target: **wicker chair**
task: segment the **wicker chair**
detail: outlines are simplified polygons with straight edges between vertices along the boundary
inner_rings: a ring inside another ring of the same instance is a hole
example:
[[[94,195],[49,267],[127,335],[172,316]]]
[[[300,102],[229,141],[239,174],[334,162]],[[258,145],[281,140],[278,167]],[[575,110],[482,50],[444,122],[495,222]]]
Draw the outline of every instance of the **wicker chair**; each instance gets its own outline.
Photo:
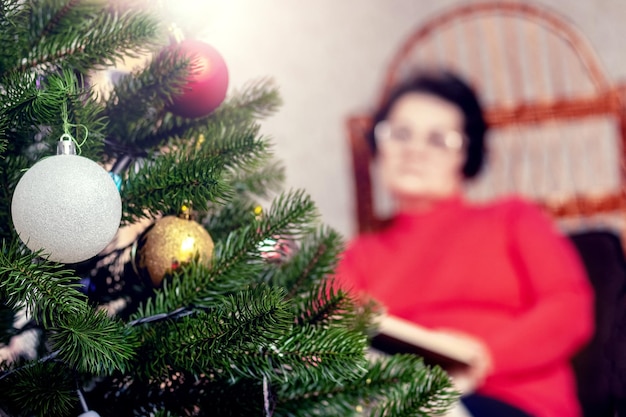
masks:
[[[626,416],[626,381],[621,370],[625,369],[622,350],[613,347],[626,345],[626,263],[623,258],[623,249],[616,235],[623,235],[626,204],[626,181],[625,146],[626,135],[625,86],[616,85],[608,80],[588,42],[569,22],[553,12],[524,2],[491,1],[457,6],[429,19],[414,31],[399,48],[387,69],[380,95],[381,103],[395,84],[417,68],[440,67],[457,72],[473,85],[482,99],[490,129],[490,154],[485,172],[467,188],[472,199],[489,199],[505,194],[517,193],[539,203],[564,227],[575,233],[572,238],[581,254],[598,296],[612,294],[596,304],[597,332],[592,343],[573,361],[578,377],[580,399],[587,417]],[[358,233],[374,230],[384,225],[385,217],[377,204],[381,195],[371,174],[372,160],[365,136],[371,125],[371,115],[352,115],[347,121],[355,187],[355,204]],[[610,231],[593,232],[599,227]]]
[[[414,31],[399,48],[388,67],[380,96],[381,102],[395,83],[417,68],[442,67],[458,72],[475,87],[481,96],[490,126],[490,155],[485,173],[468,187],[469,197],[480,200],[512,193],[523,195],[542,204],[548,212],[560,219],[592,219],[603,218],[619,228],[623,227],[621,213],[626,206],[625,170],[623,146],[626,135],[626,119],[624,109],[624,86],[615,85],[608,80],[588,42],[569,22],[553,12],[527,3],[494,1],[458,6],[428,20]],[[347,121],[355,182],[357,227],[360,232],[379,228],[383,216],[378,211],[373,196],[377,195],[370,172],[372,159],[363,136],[370,127],[370,115],[353,115]]]

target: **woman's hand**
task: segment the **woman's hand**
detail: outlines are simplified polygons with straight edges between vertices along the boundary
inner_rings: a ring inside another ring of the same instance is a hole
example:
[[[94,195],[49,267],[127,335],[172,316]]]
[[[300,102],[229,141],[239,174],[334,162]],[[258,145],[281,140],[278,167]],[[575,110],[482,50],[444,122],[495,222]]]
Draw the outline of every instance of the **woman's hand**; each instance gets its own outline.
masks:
[[[479,338],[456,330],[445,329],[441,329],[436,332],[441,336],[449,339],[449,344],[462,344],[470,347],[473,352],[469,366],[452,370],[448,372],[452,379],[456,389],[463,394],[471,392],[480,387],[491,371],[492,365],[491,355],[487,346]]]

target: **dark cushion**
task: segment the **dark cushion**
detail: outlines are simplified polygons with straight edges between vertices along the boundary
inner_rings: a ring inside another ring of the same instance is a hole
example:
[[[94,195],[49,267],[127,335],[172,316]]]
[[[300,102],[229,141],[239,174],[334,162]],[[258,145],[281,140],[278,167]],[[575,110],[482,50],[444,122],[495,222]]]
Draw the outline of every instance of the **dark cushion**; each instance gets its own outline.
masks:
[[[609,231],[592,231],[570,235],[571,239],[578,251],[584,264],[595,293],[595,319],[596,329],[593,338],[572,360],[577,379],[579,397],[585,417],[614,417],[618,407],[626,398],[626,263],[621,242],[617,235]]]

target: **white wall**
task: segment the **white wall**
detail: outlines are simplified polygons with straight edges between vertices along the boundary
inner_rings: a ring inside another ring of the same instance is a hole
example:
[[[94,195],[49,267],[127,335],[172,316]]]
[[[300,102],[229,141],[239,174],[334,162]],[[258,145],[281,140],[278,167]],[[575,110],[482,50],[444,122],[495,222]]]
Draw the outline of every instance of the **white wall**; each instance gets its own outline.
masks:
[[[263,131],[274,138],[277,155],[287,167],[287,188],[305,188],[319,205],[323,221],[348,237],[354,232],[353,203],[344,121],[349,113],[370,108],[375,101],[385,68],[395,49],[405,37],[427,17],[462,0],[320,0],[310,2],[290,0],[217,0],[208,5],[194,6],[192,14],[185,7],[186,0],[180,0],[178,11],[192,25],[203,28],[199,36],[219,49],[228,63],[232,87],[240,86],[248,80],[264,76],[272,76],[280,87],[285,104],[280,112],[265,122]],[[580,28],[597,51],[612,80],[626,79],[626,56],[624,49],[626,30],[626,0],[535,0],[558,11]]]

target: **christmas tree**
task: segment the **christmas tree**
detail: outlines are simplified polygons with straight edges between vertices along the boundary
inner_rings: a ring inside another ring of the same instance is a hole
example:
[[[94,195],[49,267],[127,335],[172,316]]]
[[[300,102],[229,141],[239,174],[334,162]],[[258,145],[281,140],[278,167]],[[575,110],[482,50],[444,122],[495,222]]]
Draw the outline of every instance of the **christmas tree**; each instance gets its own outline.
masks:
[[[199,41],[172,43],[168,25],[144,4],[99,0],[1,0],[0,15],[0,137],[1,141],[0,178],[0,351],[11,353],[0,357],[0,414],[14,416],[193,416],[341,416],[356,415],[421,416],[441,414],[456,397],[443,370],[427,367],[418,357],[399,355],[376,359],[366,358],[374,308],[360,303],[332,285],[333,271],[342,247],[342,238],[319,222],[314,203],[303,191],[282,191],[283,168],[273,159],[271,142],[260,133],[259,120],[276,112],[281,103],[277,89],[270,79],[258,79],[232,92],[222,103],[224,67],[221,80],[199,80],[195,52],[215,66],[219,58]],[[97,94],[92,81],[93,74],[134,56],[151,56],[144,66],[118,78],[109,94]]]

